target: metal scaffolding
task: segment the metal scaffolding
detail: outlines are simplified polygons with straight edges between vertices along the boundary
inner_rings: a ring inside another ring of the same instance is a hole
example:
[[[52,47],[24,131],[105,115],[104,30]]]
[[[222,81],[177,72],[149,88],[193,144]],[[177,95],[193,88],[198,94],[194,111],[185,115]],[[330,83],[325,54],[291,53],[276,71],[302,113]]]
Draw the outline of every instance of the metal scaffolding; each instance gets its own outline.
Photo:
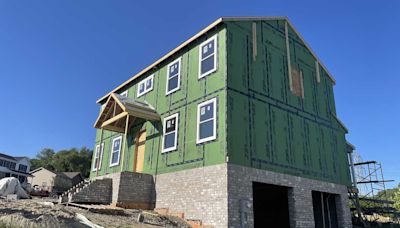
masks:
[[[352,151],[349,155],[349,160],[353,185],[353,189],[349,192],[353,211],[357,212],[357,217],[363,221],[374,222],[380,220],[383,218],[389,218],[390,222],[399,221],[399,213],[393,206],[394,202],[389,200],[388,199],[385,183],[395,181],[393,180],[385,180],[383,174],[382,164],[376,161],[363,161],[361,156],[356,152]]]

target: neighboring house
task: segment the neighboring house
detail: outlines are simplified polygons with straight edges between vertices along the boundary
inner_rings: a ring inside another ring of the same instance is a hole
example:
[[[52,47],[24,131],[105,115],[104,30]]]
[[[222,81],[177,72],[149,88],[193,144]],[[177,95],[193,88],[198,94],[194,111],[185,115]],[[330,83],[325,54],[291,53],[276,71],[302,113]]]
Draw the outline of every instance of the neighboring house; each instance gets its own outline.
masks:
[[[84,180],[84,179],[81,174],[80,172],[63,172],[64,175],[68,177],[71,181],[72,185],[73,186],[77,185],[79,183]]]
[[[179,46],[98,100],[101,107],[95,126],[98,130],[90,177],[94,179],[112,179],[112,203],[122,206],[167,208],[171,211],[185,212],[185,218],[202,220],[206,224],[218,227],[322,227],[324,222],[326,227],[351,227],[347,190],[351,186],[345,136],[347,130],[337,117],[333,89],[336,82],[308,45],[285,17],[233,17],[219,19]],[[154,184],[154,189],[149,190],[137,181],[147,175]],[[151,190],[152,197],[146,202],[134,197]],[[327,41],[328,46],[335,41]]]
[[[20,183],[24,184],[27,180],[27,178],[30,174],[29,173],[31,164],[30,163],[29,158],[25,157],[15,157],[1,153],[0,154],[0,179],[6,177],[15,177],[19,179]]]
[[[83,180],[82,175],[78,172],[61,172],[51,171],[42,167],[41,167],[30,172],[32,176],[28,178],[28,183],[30,183],[32,187],[35,187],[45,191],[54,192],[58,193],[63,192],[77,184]]]

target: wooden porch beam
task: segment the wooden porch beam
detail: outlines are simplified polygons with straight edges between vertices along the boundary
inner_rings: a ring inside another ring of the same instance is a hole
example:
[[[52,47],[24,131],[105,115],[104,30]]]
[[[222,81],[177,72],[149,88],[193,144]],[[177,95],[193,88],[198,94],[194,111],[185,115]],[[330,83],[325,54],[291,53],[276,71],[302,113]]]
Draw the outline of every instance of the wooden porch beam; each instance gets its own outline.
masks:
[[[123,133],[124,133],[124,129],[122,128],[110,125],[108,125],[101,128],[103,128],[103,129],[116,132]]]
[[[117,121],[122,118],[128,115],[128,113],[127,112],[123,112],[119,114],[106,121],[105,120],[101,126],[102,128],[115,122],[116,121]]]

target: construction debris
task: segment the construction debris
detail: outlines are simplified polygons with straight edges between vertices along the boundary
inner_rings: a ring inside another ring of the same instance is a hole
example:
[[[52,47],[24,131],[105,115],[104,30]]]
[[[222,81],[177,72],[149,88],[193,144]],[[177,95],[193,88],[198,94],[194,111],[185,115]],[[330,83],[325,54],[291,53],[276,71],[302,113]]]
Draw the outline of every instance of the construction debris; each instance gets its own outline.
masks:
[[[21,185],[18,179],[14,177],[10,177],[6,178],[0,179],[0,196],[7,197],[8,195],[12,195],[15,194],[17,198],[21,199],[26,199],[30,198],[29,196],[21,186]]]
[[[177,217],[166,215],[160,215],[154,212],[131,209],[122,209],[104,205],[82,205],[80,207],[69,205],[67,206],[51,202],[49,198],[36,198],[32,199],[24,199],[7,202],[5,199],[0,199],[0,227],[16,227],[33,228],[40,227],[59,228],[70,227],[74,228],[89,227],[97,228],[106,227],[123,227],[146,228],[169,227],[188,228],[192,227],[187,222]],[[114,208],[117,212],[113,212]]]

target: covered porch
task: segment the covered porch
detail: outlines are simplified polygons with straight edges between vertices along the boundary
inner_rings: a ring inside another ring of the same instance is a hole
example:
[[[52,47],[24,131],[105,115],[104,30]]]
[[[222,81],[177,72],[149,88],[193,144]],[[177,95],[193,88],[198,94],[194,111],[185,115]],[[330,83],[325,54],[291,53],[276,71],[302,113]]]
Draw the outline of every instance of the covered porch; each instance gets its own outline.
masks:
[[[146,102],[138,101],[132,98],[130,98],[113,93],[114,94],[110,94],[99,115],[94,125],[95,128],[100,129],[100,144],[99,152],[103,154],[103,131],[105,130],[124,134],[122,141],[123,145],[120,154],[121,161],[120,162],[121,171],[123,171],[125,154],[127,146],[127,136],[130,129],[131,129],[135,122],[142,121],[160,121],[160,116],[152,106]],[[144,159],[144,145],[139,148],[139,142],[144,141],[146,136],[145,132],[139,133],[136,137],[135,160]],[[96,176],[98,176],[98,167],[101,163],[95,160]],[[134,167],[134,171],[138,171]]]

